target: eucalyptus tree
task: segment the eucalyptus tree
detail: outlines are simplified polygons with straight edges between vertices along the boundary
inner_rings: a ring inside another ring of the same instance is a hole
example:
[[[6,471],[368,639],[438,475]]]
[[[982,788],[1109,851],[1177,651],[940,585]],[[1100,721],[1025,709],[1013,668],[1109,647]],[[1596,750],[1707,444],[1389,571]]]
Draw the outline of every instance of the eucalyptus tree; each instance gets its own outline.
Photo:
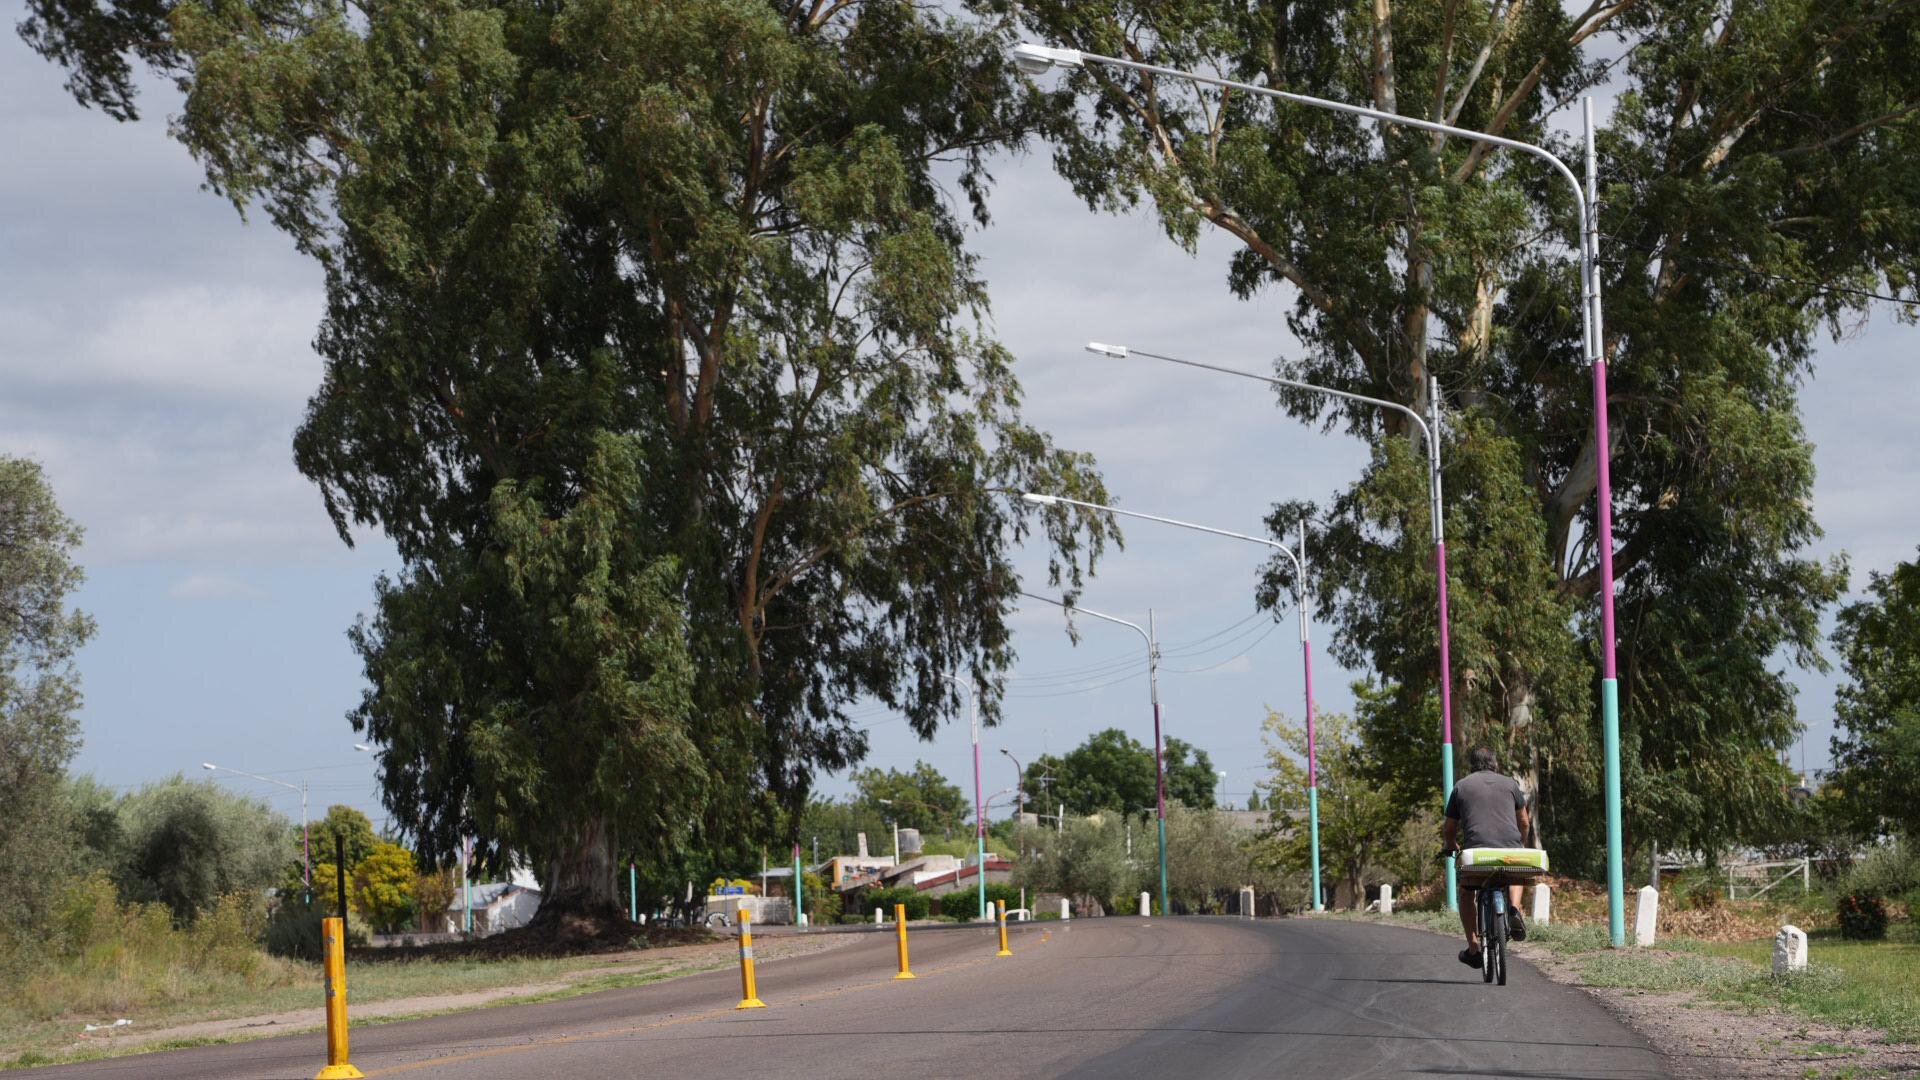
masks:
[[[73,657],[95,632],[92,618],[70,606],[71,597],[85,579],[73,556],[83,532],[61,509],[38,463],[0,453],[0,820],[7,823],[0,831],[0,974],[9,975],[38,955],[40,944],[56,913],[61,891],[84,853],[79,836],[88,818],[66,794],[66,768],[79,748],[80,688]]]
[[[1772,806],[1770,756],[1795,730],[1791,687],[1775,657],[1819,667],[1817,616],[1837,595],[1843,568],[1810,560],[1812,466],[1796,398],[1821,333],[1848,330],[1878,296],[1912,304],[1920,242],[1920,177],[1911,166],[1920,111],[1919,6],[1898,0],[1599,0],[1579,6],[1509,0],[1374,0],[1370,3],[1031,2],[1001,4],[1042,42],[1354,103],[1542,144],[1576,161],[1574,102],[1585,93],[1614,98],[1598,140],[1612,430],[1621,685],[1630,826],[1710,847]],[[1453,434],[1445,450],[1460,742],[1488,741],[1577,806],[1593,791],[1596,459],[1587,372],[1580,366],[1576,220],[1566,186],[1530,156],[1174,79],[1092,63],[1042,87],[1058,169],[1093,209],[1152,206],[1172,241],[1189,247],[1210,228],[1236,240],[1225,283],[1243,298],[1277,286],[1290,297],[1279,374],[1425,407],[1429,376],[1437,377]],[[1343,663],[1377,669],[1409,724],[1436,691],[1425,488],[1402,419],[1285,390],[1278,402],[1292,417],[1348,430],[1374,444],[1371,468],[1332,499],[1318,598]],[[1276,506],[1272,527],[1289,538],[1306,505]],[[1435,779],[1424,765],[1400,789],[1429,800]],[[1579,841],[1590,813],[1546,822]],[[1267,598],[1287,595],[1286,568],[1275,567]]]
[[[1834,758],[1841,770],[1836,786],[1857,788],[1859,797],[1851,801],[1865,805],[1869,816],[1904,834],[1908,845],[1920,843],[1920,559],[1897,564],[1889,573],[1871,573],[1865,598],[1841,609],[1835,640],[1848,681],[1837,692]]]
[[[528,855],[548,887],[547,914],[615,910],[614,860],[633,858],[660,887],[730,844],[794,835],[814,770],[847,767],[865,752],[847,703],[877,697],[927,737],[959,704],[942,673],[964,670],[991,722],[1011,646],[1004,617],[1019,586],[1008,555],[1032,524],[1001,490],[1100,491],[1091,463],[1024,423],[1010,355],[983,330],[984,288],[964,243],[969,218],[985,222],[986,160],[1028,124],[996,26],[900,0],[858,4],[683,0],[379,0],[39,0],[22,29],[43,53],[70,66],[80,100],[131,115],[130,65],[146,62],[186,93],[174,130],[236,208],[259,208],[325,269],[328,305],[317,343],[327,370],[294,443],[298,467],[318,485],[343,539],[370,525],[392,539],[404,564],[353,636],[370,684],[352,720],[381,744],[385,803],[430,863],[476,834],[483,864]],[[1105,535],[1048,523],[1053,579],[1072,589]]]

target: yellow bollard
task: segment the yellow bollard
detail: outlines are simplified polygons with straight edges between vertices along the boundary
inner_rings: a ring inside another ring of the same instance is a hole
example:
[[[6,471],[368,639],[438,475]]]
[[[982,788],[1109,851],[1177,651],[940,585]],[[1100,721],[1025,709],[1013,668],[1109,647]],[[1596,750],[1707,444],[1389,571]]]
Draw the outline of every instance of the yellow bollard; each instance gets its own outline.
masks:
[[[344,953],[344,921],[336,916],[322,919],[323,947],[323,968],[325,981],[328,1064],[316,1075],[316,1080],[346,1080],[363,1077],[363,1073],[350,1063]]]
[[[743,907],[738,910],[740,930],[740,950],[743,998],[735,1009],[765,1008],[766,1004],[757,997],[752,940],[750,927],[752,914],[748,908]]]
[[[1013,955],[1009,948],[1008,939],[1006,905],[1005,900],[996,900],[999,940],[999,949],[995,956],[1004,957]]]
[[[895,903],[895,919],[897,931],[898,972],[894,978],[898,980],[913,979],[915,978],[909,967],[909,959],[905,905],[901,903]]]

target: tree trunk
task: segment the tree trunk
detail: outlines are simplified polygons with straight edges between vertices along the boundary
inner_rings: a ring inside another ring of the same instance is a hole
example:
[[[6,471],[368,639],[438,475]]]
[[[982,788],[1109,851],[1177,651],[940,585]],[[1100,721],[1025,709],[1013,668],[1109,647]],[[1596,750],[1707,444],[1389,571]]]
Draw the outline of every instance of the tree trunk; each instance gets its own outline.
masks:
[[[604,816],[596,814],[584,819],[559,843],[542,876],[543,894],[539,910],[531,926],[549,926],[569,919],[624,919],[625,915],[617,894],[614,842]]]

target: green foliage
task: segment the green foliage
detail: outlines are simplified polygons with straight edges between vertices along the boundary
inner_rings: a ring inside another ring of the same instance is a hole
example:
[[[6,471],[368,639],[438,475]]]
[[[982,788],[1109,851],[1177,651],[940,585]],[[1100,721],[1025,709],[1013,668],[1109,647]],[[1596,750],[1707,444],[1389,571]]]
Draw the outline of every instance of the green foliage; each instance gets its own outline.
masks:
[[[911,772],[872,768],[861,770],[852,777],[859,794],[854,804],[855,813],[862,819],[877,817],[885,821],[897,821],[900,827],[919,829],[927,839],[951,839],[958,834],[973,835],[973,806],[960,787],[950,782],[935,767],[917,760]],[[875,836],[869,834],[870,845]]]
[[[1230,894],[1249,881],[1256,854],[1254,833],[1234,825],[1228,817],[1208,809],[1195,810],[1177,804],[1169,809],[1167,824],[1167,846],[1169,901],[1175,912],[1214,914],[1224,913]],[[1150,882],[1143,887],[1152,890],[1155,886]]]
[[[289,821],[259,800],[228,791],[212,781],[190,782],[178,774],[123,796],[118,805],[118,816],[125,838],[114,876],[122,897],[131,902],[161,904],[184,926],[226,894],[259,895],[280,880]]]
[[[322,919],[337,915],[331,887],[323,893],[317,889],[313,902],[308,904],[301,895],[284,895],[274,907],[261,934],[261,944],[270,956],[305,961],[319,961],[323,953]],[[363,947],[371,942],[367,927],[361,919],[349,918],[346,925],[346,944],[350,947]]]
[[[1090,813],[1105,810],[1135,814],[1156,809],[1157,797],[1153,749],[1116,727],[1091,734],[1081,745],[1061,756],[1044,755],[1026,767],[1022,785],[1032,796],[1043,796],[1048,811],[1057,800],[1075,812]],[[1196,807],[1213,807],[1216,773],[1208,753],[1174,737],[1164,740],[1163,758],[1168,800]]]
[[[456,868],[423,871],[416,878],[412,887],[412,907],[414,914],[414,927],[421,932],[437,932],[445,929],[443,918],[461,895],[461,881]]]
[[[17,961],[38,950],[40,936],[76,866],[75,831],[89,826],[78,821],[64,789],[65,769],[78,748],[80,694],[72,657],[94,632],[91,619],[66,604],[85,576],[70,557],[81,541],[81,530],[61,512],[38,464],[0,455],[0,821],[7,823],[0,830],[0,955]],[[12,965],[0,958],[0,972]]]
[[[1909,839],[1902,839],[1873,850],[1853,865],[1838,883],[1840,892],[1904,899],[1908,906],[1910,918],[1920,918],[1920,910],[1914,910],[1915,903],[1920,901],[1920,853],[1915,852],[1920,843]]]
[[[1371,872],[1377,874],[1377,863],[1392,850],[1407,819],[1391,783],[1383,784],[1374,778],[1380,769],[1356,735],[1354,722],[1343,714],[1321,713],[1315,717],[1323,886],[1344,877],[1353,906],[1360,905]],[[1307,734],[1304,725],[1297,725],[1271,709],[1265,720],[1272,793],[1284,806],[1308,806]],[[1282,823],[1269,837],[1267,860],[1297,871],[1311,869],[1311,838],[1305,819]],[[1437,850],[1438,836],[1429,839]]]
[[[388,933],[396,932],[413,912],[414,888],[417,872],[413,853],[400,845],[378,842],[368,856],[353,868],[349,881],[349,899],[354,909],[369,919],[377,930]]]
[[[809,800],[799,824],[798,836],[802,845],[810,845],[817,836],[822,857],[857,854],[859,833],[866,835],[870,853],[885,854],[891,851],[891,830],[880,811],[888,808],[874,806],[860,799],[828,799],[815,797]]]
[[[1074,589],[1107,535],[1104,521],[1037,511],[1004,492],[1035,489],[1103,499],[1089,461],[1024,423],[1010,354],[985,335],[985,287],[963,242],[967,215],[983,220],[988,156],[1022,138],[1029,117],[996,27],[903,0],[812,9],[712,0],[554,5],[498,0],[456,6],[413,0],[363,13],[318,0],[172,0],[40,0],[22,26],[31,45],[71,70],[76,96],[128,116],[133,62],[173,77],[187,96],[173,130],[236,207],[258,207],[326,271],[328,306],[316,343],[327,371],[294,443],[297,464],[318,486],[344,540],[356,524],[383,530],[403,568],[378,584],[375,613],[352,634],[370,686],[353,720],[380,747],[384,802],[431,863],[476,834],[483,868],[500,869],[509,851],[531,858],[546,890],[542,919],[587,910],[613,917],[618,859],[640,863],[650,895],[670,895],[721,855],[794,836],[815,771],[857,764],[867,745],[847,706],[869,696],[898,708],[924,737],[961,708],[961,692],[936,673],[965,672],[991,724],[1011,651],[1005,617],[1022,585],[1010,554],[1036,528],[1051,542],[1050,581]]]
[[[875,910],[881,910],[890,922],[895,916],[895,905],[904,904],[908,920],[919,920],[928,918],[931,911],[932,897],[910,886],[894,886],[892,887],[868,889],[862,901],[869,913]]]
[[[1856,940],[1880,940],[1886,937],[1889,919],[1886,899],[1877,893],[1865,891],[1849,891],[1841,894],[1836,901],[1836,912],[1842,937]]]
[[[1835,639],[1848,679],[1836,696],[1835,759],[1845,771],[1839,782],[1856,789],[1871,815],[1914,840],[1920,840],[1920,560],[1901,563],[1888,574],[1871,573],[1866,599],[1846,606],[1840,613]]]
[[[346,866],[355,866],[373,854],[379,839],[368,816],[355,808],[343,805],[333,805],[328,808],[324,817],[313,823],[310,829],[312,849],[311,854],[314,861],[335,861],[335,845],[336,837],[343,842]]]
[[[818,925],[828,925],[838,921],[843,909],[843,899],[832,887],[827,879],[808,870],[802,877],[805,910],[811,922]]]
[[[1023,831],[1021,847],[1027,854],[1015,863],[1014,885],[1027,887],[1030,896],[1039,892],[1054,892],[1072,900],[1077,911],[1090,911],[1095,903],[1108,910],[1132,911],[1136,894],[1145,886],[1147,866],[1155,862],[1150,839],[1142,849],[1144,835],[1136,836],[1135,859],[1128,860],[1124,824],[1116,814],[1097,818],[1069,818],[1063,830],[1029,828]]]
[[[1812,453],[1799,420],[1797,391],[1819,337],[1855,326],[1876,292],[1913,302],[1920,254],[1920,189],[1911,170],[1920,84],[1909,19],[1888,17],[1880,0],[1758,5],[1672,0],[1624,4],[1475,6],[1419,0],[1394,4],[1389,50],[1369,4],[1037,3],[1003,4],[1032,38],[1489,131],[1578,158],[1567,131],[1581,95],[1604,84],[1618,102],[1597,138],[1604,338],[1611,380],[1614,520],[1627,827],[1670,846],[1722,849],[1779,811],[1781,785],[1771,760],[1796,734],[1790,675],[1775,658],[1818,669],[1819,616],[1843,586],[1842,566],[1813,561]],[[1431,377],[1443,396],[1457,744],[1497,743],[1539,792],[1545,839],[1564,868],[1597,868],[1594,695],[1597,471],[1589,373],[1581,360],[1575,200],[1561,176],[1533,156],[1142,72],[1089,64],[1033,88],[1058,169],[1091,208],[1121,212],[1149,202],[1171,240],[1193,251],[1202,229],[1219,229],[1237,244],[1224,284],[1242,297],[1280,287],[1300,350],[1277,365],[1283,376],[1427,408]],[[1439,756],[1427,490],[1403,417],[1294,390],[1280,403],[1297,420],[1344,427],[1375,445],[1368,475],[1331,499],[1312,588],[1340,660],[1381,674],[1411,761]],[[1435,770],[1396,772],[1407,805],[1435,795]],[[1285,503],[1270,523],[1286,539],[1317,508]],[[1275,559],[1265,601],[1291,600],[1292,572]]]

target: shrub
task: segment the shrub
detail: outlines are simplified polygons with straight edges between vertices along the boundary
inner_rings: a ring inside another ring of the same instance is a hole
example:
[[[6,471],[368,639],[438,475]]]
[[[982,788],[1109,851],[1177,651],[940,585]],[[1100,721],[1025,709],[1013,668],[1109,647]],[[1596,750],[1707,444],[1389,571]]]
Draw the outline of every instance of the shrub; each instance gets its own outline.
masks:
[[[923,920],[929,917],[932,901],[930,897],[909,886],[894,886],[896,887],[869,890],[866,899],[869,911],[878,908],[886,913],[888,919],[892,919],[894,904],[904,904],[908,920]]]
[[[337,914],[332,897],[316,896],[313,903],[307,904],[299,893],[292,893],[281,900],[268,918],[262,936],[262,943],[269,954],[290,959],[318,961],[322,954],[321,919]],[[347,922],[346,943],[348,947],[364,947],[370,943],[369,933],[363,919],[351,918]]]
[[[1887,906],[1884,899],[1876,893],[1861,891],[1851,891],[1842,894],[1837,900],[1837,912],[1842,936],[1849,939],[1864,940],[1879,940],[1886,938],[1888,922]]]
[[[1698,911],[1712,910],[1718,906],[1721,898],[1720,889],[1711,881],[1702,881],[1692,886],[1686,893],[1687,908]]]

